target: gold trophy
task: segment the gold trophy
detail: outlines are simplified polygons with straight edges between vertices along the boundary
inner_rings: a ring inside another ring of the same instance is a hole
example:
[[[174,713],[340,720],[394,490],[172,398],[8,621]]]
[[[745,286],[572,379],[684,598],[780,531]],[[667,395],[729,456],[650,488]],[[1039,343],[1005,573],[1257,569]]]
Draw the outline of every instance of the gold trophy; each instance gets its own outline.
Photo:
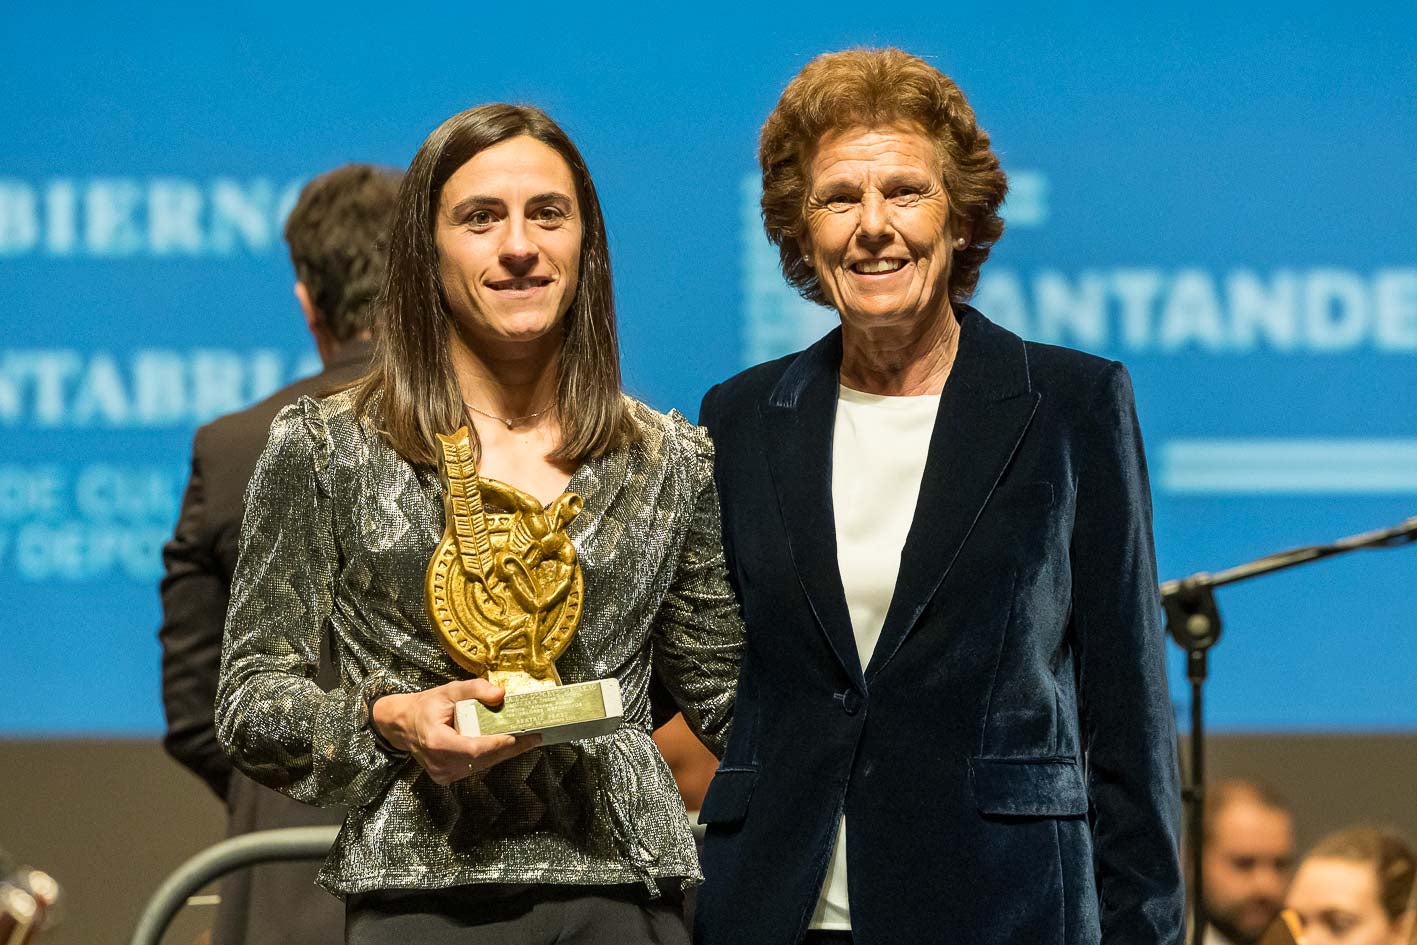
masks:
[[[463,735],[540,733],[543,746],[610,733],[618,727],[624,716],[618,680],[611,678],[563,686],[553,661],[563,653],[576,631],[584,604],[584,582],[576,551],[564,528],[584,506],[581,496],[567,492],[545,507],[534,497],[507,484],[478,476],[467,426],[450,436],[439,435],[441,454],[439,473],[444,488],[445,532],[427,567],[424,603],[443,647],[461,667],[505,689],[503,706],[491,709],[475,699],[459,701],[455,708],[456,729]]]

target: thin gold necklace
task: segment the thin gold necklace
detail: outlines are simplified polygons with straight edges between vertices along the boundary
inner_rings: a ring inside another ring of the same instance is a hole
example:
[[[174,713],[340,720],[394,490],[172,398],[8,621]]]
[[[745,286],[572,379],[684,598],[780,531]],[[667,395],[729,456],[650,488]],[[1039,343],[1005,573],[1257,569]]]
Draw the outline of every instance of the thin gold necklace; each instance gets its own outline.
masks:
[[[554,400],[541,410],[528,415],[515,417],[503,417],[483,410],[464,400],[463,402],[467,408],[482,416],[495,420],[504,424],[509,430],[517,424],[535,419],[549,412],[555,404]]]

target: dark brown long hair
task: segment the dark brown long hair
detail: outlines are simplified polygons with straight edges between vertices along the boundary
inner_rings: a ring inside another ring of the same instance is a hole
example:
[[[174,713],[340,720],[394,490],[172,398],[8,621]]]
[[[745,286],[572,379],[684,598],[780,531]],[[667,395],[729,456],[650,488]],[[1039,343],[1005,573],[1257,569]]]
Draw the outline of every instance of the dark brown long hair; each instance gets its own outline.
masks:
[[[581,462],[633,441],[639,433],[622,394],[617,333],[607,235],[597,195],[584,159],[564,131],[541,110],[526,105],[490,104],[469,109],[446,120],[428,136],[414,157],[400,189],[391,237],[388,271],[374,332],[376,348],[372,372],[356,385],[356,410],[372,419],[402,458],[416,465],[436,465],[439,452],[436,437],[470,423],[448,352],[452,318],[443,296],[434,230],[443,185],[461,166],[481,151],[513,137],[528,136],[551,147],[566,161],[574,176],[583,228],[577,289],[565,317],[558,369],[556,412],[563,440],[549,458]]]

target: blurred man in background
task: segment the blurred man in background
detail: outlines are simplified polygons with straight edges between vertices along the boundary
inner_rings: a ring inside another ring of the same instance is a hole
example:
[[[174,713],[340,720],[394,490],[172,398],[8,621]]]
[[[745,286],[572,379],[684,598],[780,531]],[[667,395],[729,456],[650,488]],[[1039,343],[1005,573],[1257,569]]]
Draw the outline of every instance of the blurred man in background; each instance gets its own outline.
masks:
[[[294,293],[324,365],[323,372],[290,385],[248,409],[215,420],[195,433],[191,472],[174,537],[164,548],[165,575],[160,586],[164,618],[159,634],[163,649],[162,681],[167,727],[164,744],[169,753],[204,781],[228,805],[228,835],[278,827],[341,823],[343,811],[309,808],[257,784],[234,770],[217,745],[213,717],[224,622],[243,514],[242,497],[277,411],[304,395],[317,396],[364,373],[371,355],[370,328],[386,268],[387,238],[401,173],[354,163],[317,177],[304,188],[284,228],[296,276]],[[258,866],[225,879],[213,932],[213,945],[308,945],[343,942],[343,904],[313,884],[318,863]],[[339,683],[327,649],[319,681],[327,689]]]
[[[1202,862],[1205,906],[1208,922],[1204,945],[1255,945],[1282,907],[1295,860],[1294,817],[1286,802],[1267,786],[1243,780],[1229,780],[1214,785],[1207,795],[1204,816],[1205,841]]]

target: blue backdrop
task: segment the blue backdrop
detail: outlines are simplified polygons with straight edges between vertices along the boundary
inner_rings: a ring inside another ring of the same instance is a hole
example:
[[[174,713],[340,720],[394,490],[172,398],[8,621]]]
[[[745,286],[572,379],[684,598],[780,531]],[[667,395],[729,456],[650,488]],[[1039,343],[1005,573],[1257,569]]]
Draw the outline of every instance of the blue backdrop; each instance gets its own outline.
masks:
[[[156,643],[159,548],[175,521],[193,428],[311,369],[314,357],[294,303],[280,226],[301,182],[350,159],[404,166],[428,130],[464,106],[501,99],[541,104],[574,135],[595,173],[611,230],[628,388],[657,406],[693,413],[705,388],[749,363],[802,347],[831,325],[830,314],[799,301],[783,284],[756,220],[755,133],[785,83],[814,53],[854,45],[898,44],[931,60],[964,86],[1013,179],[1008,232],[985,269],[976,305],[1022,334],[1122,358],[1132,368],[1151,459],[1161,577],[1218,569],[1270,551],[1395,523],[1417,513],[1417,191],[1409,179],[1417,160],[1417,12],[1327,12],[1290,3],[1244,13],[1058,9],[895,13],[866,5],[604,14],[548,9],[520,16],[429,7],[197,13],[185,6],[116,13],[60,4],[7,11],[0,39],[0,671],[0,736],[155,734],[161,726]],[[1224,729],[1417,730],[1417,619],[1411,605],[1417,550],[1359,554],[1222,591],[1228,633],[1214,653],[1209,717]]]

